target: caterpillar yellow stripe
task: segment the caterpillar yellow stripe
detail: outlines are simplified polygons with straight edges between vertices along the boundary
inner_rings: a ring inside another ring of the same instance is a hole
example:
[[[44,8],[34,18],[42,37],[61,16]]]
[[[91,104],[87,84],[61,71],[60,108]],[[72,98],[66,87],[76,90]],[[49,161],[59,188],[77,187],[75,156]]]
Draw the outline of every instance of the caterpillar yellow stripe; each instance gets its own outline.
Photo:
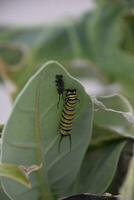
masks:
[[[77,97],[76,89],[67,89],[66,92],[65,100],[62,113],[61,115],[59,129],[60,134],[61,138],[60,136],[59,147],[59,153],[60,151],[61,142],[63,138],[63,137],[67,136],[69,137],[70,147],[70,152],[71,150],[71,133],[73,125],[73,122],[75,117],[76,109],[76,105],[79,100]]]

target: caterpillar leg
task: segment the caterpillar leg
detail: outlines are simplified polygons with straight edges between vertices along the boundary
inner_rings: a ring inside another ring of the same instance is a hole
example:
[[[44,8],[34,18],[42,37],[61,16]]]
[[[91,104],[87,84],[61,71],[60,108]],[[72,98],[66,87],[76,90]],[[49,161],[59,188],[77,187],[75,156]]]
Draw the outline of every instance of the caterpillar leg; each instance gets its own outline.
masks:
[[[65,135],[67,136],[63,135],[60,135],[60,138],[58,147],[58,151],[60,154],[61,150],[61,143],[64,137],[69,137],[69,152],[71,152],[71,148],[72,144],[71,135]]]
[[[58,146],[58,151],[60,154],[61,147],[61,143],[64,136],[62,135],[60,135],[60,138]]]
[[[67,136],[69,137],[69,149],[71,153],[72,142],[71,135]]]

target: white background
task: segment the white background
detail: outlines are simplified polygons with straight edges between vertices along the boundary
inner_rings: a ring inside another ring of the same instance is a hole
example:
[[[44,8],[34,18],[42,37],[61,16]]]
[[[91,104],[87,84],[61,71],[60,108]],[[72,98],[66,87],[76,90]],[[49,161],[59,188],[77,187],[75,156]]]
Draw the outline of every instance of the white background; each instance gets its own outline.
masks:
[[[93,8],[95,0],[0,0],[0,24],[16,24],[23,25],[27,24],[28,25],[32,23],[33,24],[52,23],[58,20],[62,20],[67,16],[79,16],[80,14]]]

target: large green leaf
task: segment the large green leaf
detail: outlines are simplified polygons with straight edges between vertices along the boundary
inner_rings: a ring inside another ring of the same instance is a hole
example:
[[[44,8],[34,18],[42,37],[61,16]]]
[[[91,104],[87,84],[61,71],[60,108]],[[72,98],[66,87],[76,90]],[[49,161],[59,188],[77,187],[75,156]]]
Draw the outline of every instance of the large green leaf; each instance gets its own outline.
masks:
[[[49,200],[51,197],[51,193],[49,190],[49,186],[54,195],[58,197],[64,196],[65,192],[76,177],[79,170],[86,151],[90,142],[92,128],[93,108],[91,100],[78,81],[70,76],[58,62],[49,62],[47,65],[42,67],[31,79],[25,87],[17,99],[14,108],[3,133],[2,158],[2,162],[13,163],[19,165],[30,166],[35,164],[38,165],[43,164],[43,167],[38,172],[32,173],[30,180],[32,184],[32,189],[28,190],[10,180],[2,178],[2,182],[7,193],[15,200],[30,200],[28,199],[36,200],[40,197],[45,200],[46,195],[50,194]],[[69,137],[63,138],[61,145],[61,153],[58,152],[58,148],[60,137],[59,126],[61,113],[62,111],[64,101],[62,97],[58,109],[57,106],[59,96],[56,88],[55,77],[58,74],[62,74],[66,89],[69,88],[76,89],[79,100],[80,100],[76,106],[76,113],[72,131],[72,145],[71,152],[69,152]]]
[[[0,199],[3,200],[10,200],[8,196],[7,196],[3,190],[1,184],[0,186]]]
[[[118,135],[114,132],[108,129],[94,125],[93,130],[93,137],[90,144],[85,156],[78,176],[74,184],[75,185],[71,185],[70,190],[73,194],[87,193],[102,194],[107,190],[112,181],[115,174],[120,155],[126,142],[122,137]]]

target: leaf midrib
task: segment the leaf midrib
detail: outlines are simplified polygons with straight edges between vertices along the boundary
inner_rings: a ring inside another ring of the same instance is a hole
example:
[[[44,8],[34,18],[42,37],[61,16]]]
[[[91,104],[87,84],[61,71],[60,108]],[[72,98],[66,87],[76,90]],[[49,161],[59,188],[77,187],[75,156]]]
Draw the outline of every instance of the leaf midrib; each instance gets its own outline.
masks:
[[[43,168],[44,167],[43,156],[41,141],[41,127],[40,110],[40,100],[41,94],[40,90],[41,82],[41,78],[39,78],[36,90],[35,103],[35,134],[36,146],[36,150],[35,148],[36,154],[37,163],[39,166],[42,162],[43,164],[43,166],[37,173],[38,175],[39,186],[41,190],[41,200],[47,200],[45,199],[52,200],[54,199],[52,195],[49,187],[48,186],[47,182],[45,180],[44,172]]]

